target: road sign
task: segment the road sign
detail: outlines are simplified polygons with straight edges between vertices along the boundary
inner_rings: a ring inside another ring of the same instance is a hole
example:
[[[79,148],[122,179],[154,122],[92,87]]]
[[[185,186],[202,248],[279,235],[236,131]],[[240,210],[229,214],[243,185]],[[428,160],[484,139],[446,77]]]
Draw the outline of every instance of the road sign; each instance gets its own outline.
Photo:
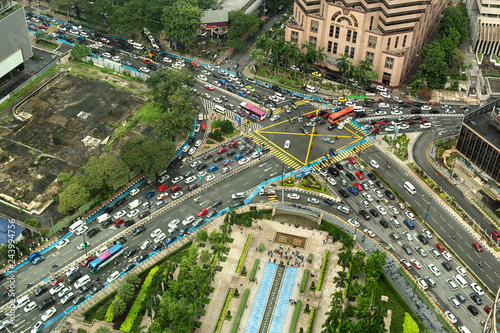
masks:
[[[306,168],[303,172],[304,176],[310,175],[312,173],[313,169],[314,168],[308,168],[307,170]]]
[[[297,172],[294,176],[295,180],[296,179],[300,178],[304,176],[304,172]]]
[[[235,114],[234,116],[236,123],[237,121],[240,125],[241,123],[241,117],[240,116]]]

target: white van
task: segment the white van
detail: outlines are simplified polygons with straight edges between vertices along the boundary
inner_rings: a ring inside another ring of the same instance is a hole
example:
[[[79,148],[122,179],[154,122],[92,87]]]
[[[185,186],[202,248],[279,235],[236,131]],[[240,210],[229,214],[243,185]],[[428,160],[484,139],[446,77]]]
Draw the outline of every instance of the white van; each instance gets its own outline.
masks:
[[[133,201],[128,204],[128,208],[130,209],[134,209],[140,205],[141,203],[142,202],[138,199],[137,199]]]
[[[411,194],[413,195],[416,194],[416,190],[414,186],[408,181],[407,180],[404,184],[404,188]]]
[[[467,287],[467,283],[465,279],[459,274],[455,274],[453,277],[454,279],[457,283],[459,285],[463,288],[465,288]]]
[[[84,221],[80,220],[77,221],[69,227],[69,231],[72,232],[73,232],[77,229],[85,224]]]
[[[30,301],[29,297],[27,296],[23,296],[23,297],[17,300],[14,304],[14,305],[16,309],[25,307]]]
[[[244,192],[241,192],[237,193],[231,195],[233,196],[231,196],[233,200],[240,199],[244,197],[245,195],[245,193]]]
[[[353,106],[354,111],[357,112],[364,112],[365,110],[366,109],[362,106]]]
[[[199,113],[198,118],[199,121],[202,121],[204,118],[204,114],[203,113]]]
[[[460,307],[460,303],[456,298],[452,297],[450,297],[449,300],[455,308],[459,308]]]
[[[89,275],[86,275],[77,280],[74,284],[75,289],[77,289],[84,285],[85,285],[91,282]]]
[[[224,109],[222,106],[218,105],[214,105],[213,110],[219,113],[224,114],[226,113],[225,107]]]
[[[110,217],[111,216],[107,213],[106,213],[104,214],[103,214],[98,217],[97,218],[97,222],[100,223],[101,223],[109,219]]]
[[[459,325],[458,330],[462,333],[471,333],[471,331],[464,325],[460,326]]]
[[[306,84],[303,87],[306,91],[312,93],[316,93],[317,91],[318,90],[314,87],[310,85]]]

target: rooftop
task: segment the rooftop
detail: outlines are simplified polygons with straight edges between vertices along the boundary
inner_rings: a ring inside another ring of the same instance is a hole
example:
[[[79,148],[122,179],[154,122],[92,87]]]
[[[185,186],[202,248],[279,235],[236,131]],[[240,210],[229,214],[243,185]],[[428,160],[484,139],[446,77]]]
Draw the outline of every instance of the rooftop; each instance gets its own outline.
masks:
[[[206,24],[210,23],[221,22],[227,22],[228,20],[228,10],[224,9],[220,9],[222,10],[208,10],[204,12],[202,18],[201,17],[201,22]]]
[[[466,120],[464,124],[471,128],[471,129],[477,133],[492,145],[499,149],[500,149],[500,126],[497,126],[498,122],[492,115],[493,111],[480,114],[473,118]]]

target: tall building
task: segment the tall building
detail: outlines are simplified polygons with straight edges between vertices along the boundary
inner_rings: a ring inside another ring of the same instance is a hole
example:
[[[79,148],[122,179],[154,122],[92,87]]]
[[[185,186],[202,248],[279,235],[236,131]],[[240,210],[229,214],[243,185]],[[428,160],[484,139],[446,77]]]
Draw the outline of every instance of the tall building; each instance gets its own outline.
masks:
[[[482,180],[483,183],[493,189],[493,192],[500,192],[500,180],[500,99],[497,99],[492,102],[466,115],[463,122],[459,135],[456,148],[460,154],[457,158],[463,168],[468,171],[474,176]]]
[[[472,44],[475,52],[481,52],[485,54],[494,54],[498,55],[500,51],[500,5],[497,1],[491,0],[482,1],[480,0],[467,0],[466,2],[471,24],[470,25],[470,35]]]
[[[0,0],[0,81],[4,81],[6,74],[11,74],[14,69],[22,69],[24,61],[32,56],[32,52],[24,10],[22,6],[11,0]]]
[[[390,87],[398,87],[403,80],[421,51],[424,44],[430,36],[444,12],[447,0],[427,0],[422,1],[394,0],[388,2],[384,0],[295,0],[293,17],[289,20],[285,32],[285,39],[301,46],[306,41],[324,48],[327,57],[322,65],[332,70],[337,70],[336,61],[342,53],[357,65],[359,61],[369,58],[373,64],[373,68],[379,75],[377,82]]]

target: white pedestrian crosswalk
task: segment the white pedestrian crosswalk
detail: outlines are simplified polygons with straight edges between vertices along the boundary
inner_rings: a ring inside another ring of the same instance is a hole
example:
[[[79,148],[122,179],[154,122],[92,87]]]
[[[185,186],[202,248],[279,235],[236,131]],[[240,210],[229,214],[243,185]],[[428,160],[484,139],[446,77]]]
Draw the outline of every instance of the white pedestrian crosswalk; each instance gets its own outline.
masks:
[[[263,126],[257,123],[251,121],[243,117],[242,122],[242,126],[248,127],[249,131],[256,131],[262,128],[263,128]],[[218,115],[220,114],[213,111],[213,107],[218,104],[212,101],[213,100],[208,100],[202,97],[201,101],[203,106],[207,112],[207,113],[212,112],[214,112],[214,114]],[[236,111],[230,110],[226,108],[226,112],[224,116],[232,120],[235,120]]]

